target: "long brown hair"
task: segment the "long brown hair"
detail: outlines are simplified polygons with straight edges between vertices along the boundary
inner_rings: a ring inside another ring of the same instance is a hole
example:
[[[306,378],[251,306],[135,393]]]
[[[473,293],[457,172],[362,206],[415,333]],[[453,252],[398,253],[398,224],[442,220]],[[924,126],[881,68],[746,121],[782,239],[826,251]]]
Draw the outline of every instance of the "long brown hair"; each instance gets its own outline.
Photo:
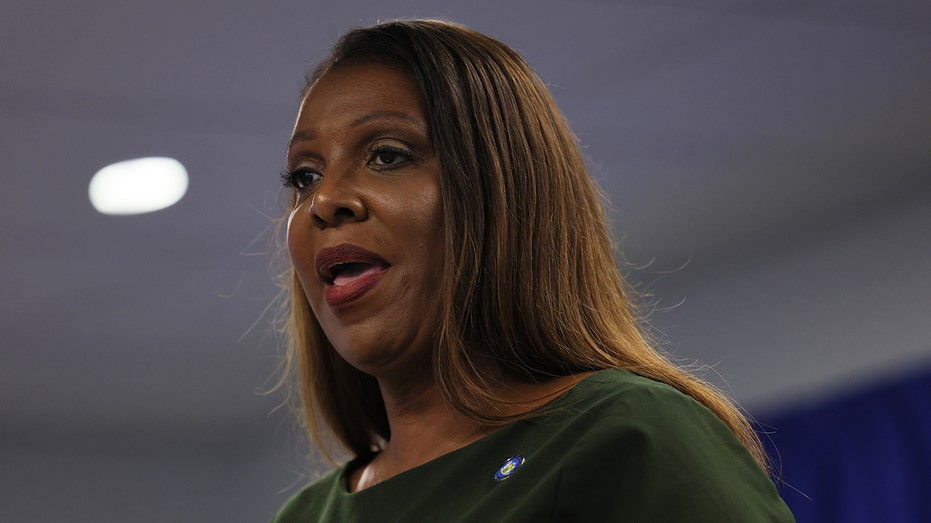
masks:
[[[768,462],[759,440],[748,421],[722,393],[665,359],[644,336],[628,287],[615,264],[614,247],[598,189],[589,174],[575,138],[545,86],[526,62],[511,48],[481,33],[447,22],[422,20],[391,22],[350,31],[339,40],[328,59],[309,77],[308,86],[338,64],[373,61],[405,67],[416,80],[426,105],[433,144],[440,160],[445,233],[445,272],[439,286],[443,307],[433,362],[435,382],[446,399],[460,411],[487,425],[505,424],[517,418],[493,415],[509,402],[483,371],[490,363],[500,372],[520,380],[535,381],[592,370],[623,368],[670,385],[701,402],[728,425],[766,471]],[[314,317],[293,269],[288,280],[289,291],[288,351],[283,372],[291,373],[296,363],[302,415],[312,439],[327,453],[323,440],[324,426],[350,451],[363,454],[391,436],[376,379],[353,368],[336,354]]]

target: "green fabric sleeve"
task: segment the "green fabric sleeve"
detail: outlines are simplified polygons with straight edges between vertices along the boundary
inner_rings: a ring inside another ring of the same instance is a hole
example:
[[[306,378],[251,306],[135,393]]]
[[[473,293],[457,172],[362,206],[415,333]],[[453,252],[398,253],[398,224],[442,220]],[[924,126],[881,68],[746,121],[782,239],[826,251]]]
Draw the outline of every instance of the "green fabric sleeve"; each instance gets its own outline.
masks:
[[[596,407],[593,411],[603,413],[597,423],[592,423],[563,461],[553,521],[716,522],[790,522],[795,520],[775,491],[775,487],[746,449],[726,426],[704,406],[664,385],[651,384],[645,387],[628,390],[603,410]]]
[[[276,516],[275,523],[325,521],[374,522],[397,521],[534,522],[616,521],[631,522],[790,522],[795,521],[768,477],[731,431],[708,408],[670,387],[622,370],[604,370],[586,379],[557,401],[541,416],[508,425],[474,443],[356,493],[346,492],[346,477],[353,464],[339,468],[294,496]],[[522,456],[526,461],[506,479],[496,482],[495,471],[513,456]]]

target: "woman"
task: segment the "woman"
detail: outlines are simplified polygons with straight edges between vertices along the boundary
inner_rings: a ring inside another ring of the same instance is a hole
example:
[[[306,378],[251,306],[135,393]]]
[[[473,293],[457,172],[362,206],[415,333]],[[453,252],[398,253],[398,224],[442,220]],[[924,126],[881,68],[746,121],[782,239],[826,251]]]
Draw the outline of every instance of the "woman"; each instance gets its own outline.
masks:
[[[304,420],[313,439],[326,452],[324,433],[330,433],[356,457],[299,493],[283,507],[274,521],[581,521],[611,519],[631,521],[792,521],[766,474],[766,458],[748,422],[721,394],[663,359],[642,335],[617,266],[597,190],[588,174],[574,137],[543,84],[518,54],[500,42],[461,26],[435,21],[389,22],[347,33],[310,78],[288,150],[285,184],[293,191],[287,222],[287,244],[291,263],[288,371],[295,366]]]

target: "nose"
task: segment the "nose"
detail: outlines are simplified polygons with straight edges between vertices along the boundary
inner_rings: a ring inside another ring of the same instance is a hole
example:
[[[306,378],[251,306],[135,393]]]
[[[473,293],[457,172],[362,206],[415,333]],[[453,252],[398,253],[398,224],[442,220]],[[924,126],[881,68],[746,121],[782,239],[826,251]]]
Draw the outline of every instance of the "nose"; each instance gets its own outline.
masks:
[[[352,173],[345,172],[337,174],[335,169],[331,169],[328,174],[323,176],[314,191],[309,211],[314,225],[320,229],[335,227],[347,223],[367,220],[367,207],[362,199]]]

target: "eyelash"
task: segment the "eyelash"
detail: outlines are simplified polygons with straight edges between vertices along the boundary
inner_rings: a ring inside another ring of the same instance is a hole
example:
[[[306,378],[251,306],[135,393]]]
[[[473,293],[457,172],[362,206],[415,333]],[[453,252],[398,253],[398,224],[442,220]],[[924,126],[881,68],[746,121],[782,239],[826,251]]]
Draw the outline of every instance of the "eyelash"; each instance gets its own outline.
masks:
[[[299,190],[304,189],[313,183],[301,183],[302,177],[306,175],[315,175],[319,177],[323,177],[323,174],[309,167],[303,167],[293,170],[286,170],[282,172],[280,176],[282,184],[286,187],[293,188]],[[405,163],[414,160],[413,154],[409,151],[402,148],[384,144],[380,145],[376,144],[369,149],[370,156],[368,162],[371,166],[379,156],[385,154],[393,154],[401,157]],[[400,164],[376,164],[374,167],[385,170],[390,169],[398,166]]]
[[[282,184],[286,187],[293,188],[300,191],[310,185],[310,183],[305,184],[301,182],[302,176],[309,174],[316,175],[322,178],[322,174],[308,167],[302,167],[294,170],[285,170],[280,175]]]
[[[413,154],[408,150],[395,146],[384,144],[375,144],[369,149],[370,155],[369,163],[371,164],[379,155],[386,154],[394,154],[400,156],[405,162],[414,160]],[[388,165],[379,165],[376,167],[386,168],[395,167],[397,164],[392,164]]]

